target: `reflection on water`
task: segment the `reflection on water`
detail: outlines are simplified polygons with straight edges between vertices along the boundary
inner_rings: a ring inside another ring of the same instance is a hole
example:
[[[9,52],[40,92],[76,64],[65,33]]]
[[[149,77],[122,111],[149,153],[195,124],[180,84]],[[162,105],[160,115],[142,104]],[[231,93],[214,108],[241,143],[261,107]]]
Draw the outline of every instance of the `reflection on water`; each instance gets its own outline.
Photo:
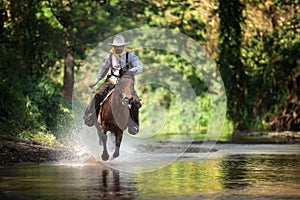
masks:
[[[33,198],[34,199],[106,199],[135,198],[136,192],[134,186],[127,177],[120,178],[120,173],[119,171],[108,168],[101,164],[94,164],[90,165],[65,166],[57,165],[50,165],[52,166],[41,165],[17,167],[12,167],[1,169],[1,190],[7,193],[12,193]]]
[[[0,192],[7,194],[14,194],[20,196],[30,197],[30,199],[144,199],[252,199],[300,199],[300,168],[300,155],[282,155],[278,154],[274,155],[269,154],[265,155],[256,154],[242,155],[235,154],[233,155],[222,155],[201,160],[192,159],[186,160],[179,160],[166,167],[153,172],[143,173],[128,173],[121,171],[112,169],[100,163],[77,165],[42,165],[9,167],[1,168],[0,183]]]
[[[300,195],[300,187],[299,183],[300,177],[300,155],[233,155],[227,157],[227,159],[222,161],[222,178],[221,178],[224,188],[233,190],[237,194],[260,196],[271,199],[275,198],[281,199],[285,198],[294,199],[299,199]]]
[[[185,199],[186,196],[197,199],[201,197],[211,199],[259,199],[280,199],[284,198],[295,199],[300,199],[300,187],[299,183],[300,177],[300,155],[228,155],[218,159],[213,159],[200,162],[191,161],[177,162],[164,169],[145,174],[141,174],[137,177],[139,197],[151,197],[148,199],[155,199],[159,197],[166,198],[175,197],[179,199]]]

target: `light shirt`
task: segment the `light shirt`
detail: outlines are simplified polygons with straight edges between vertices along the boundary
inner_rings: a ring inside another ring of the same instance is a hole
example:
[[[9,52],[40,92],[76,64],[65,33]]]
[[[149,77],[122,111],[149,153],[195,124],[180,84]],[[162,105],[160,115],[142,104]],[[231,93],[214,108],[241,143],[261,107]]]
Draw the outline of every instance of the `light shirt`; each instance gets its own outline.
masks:
[[[126,68],[126,53],[119,55],[121,56],[116,56],[110,53],[105,56],[102,64],[100,69],[99,70],[96,77],[96,82],[98,82],[104,78],[109,71],[110,75],[119,76],[120,74],[120,69],[122,68]],[[140,61],[138,56],[137,56],[132,53],[128,52],[128,64],[129,70],[127,70],[131,72],[135,75],[141,73],[143,69]],[[110,58],[111,55],[111,60]]]

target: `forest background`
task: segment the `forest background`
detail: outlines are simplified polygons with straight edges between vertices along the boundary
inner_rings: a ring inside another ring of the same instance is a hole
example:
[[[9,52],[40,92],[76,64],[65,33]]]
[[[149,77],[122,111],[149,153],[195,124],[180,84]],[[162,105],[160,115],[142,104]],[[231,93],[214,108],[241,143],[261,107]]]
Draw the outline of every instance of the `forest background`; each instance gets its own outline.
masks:
[[[82,0],[0,0],[0,90],[0,135],[10,135],[51,143],[71,133],[73,121],[72,102],[74,80],[82,80],[82,86],[87,87],[89,82],[93,80],[97,71],[93,69],[85,69],[90,74],[81,74],[84,59],[98,43],[118,33],[140,27],[161,27],[178,31],[197,41],[215,62],[222,76],[226,90],[227,102],[227,118],[221,135],[225,138],[237,131],[300,131],[300,8],[298,0],[185,0],[152,1],[146,0],[127,1],[115,0],[110,1]],[[204,136],[211,120],[211,107],[210,94],[203,78],[196,73],[188,62],[178,56],[159,51],[148,51],[146,55],[141,51],[136,51],[142,61],[148,63],[157,59],[181,73],[194,89],[201,113],[198,126],[193,129],[199,140]],[[147,116],[147,105],[158,104],[168,112],[168,120],[161,134],[172,134],[180,124],[180,119],[174,98],[167,89],[150,85],[138,89],[138,93],[146,104],[141,111],[141,124],[150,122]],[[92,94],[83,94],[82,97],[87,105]]]

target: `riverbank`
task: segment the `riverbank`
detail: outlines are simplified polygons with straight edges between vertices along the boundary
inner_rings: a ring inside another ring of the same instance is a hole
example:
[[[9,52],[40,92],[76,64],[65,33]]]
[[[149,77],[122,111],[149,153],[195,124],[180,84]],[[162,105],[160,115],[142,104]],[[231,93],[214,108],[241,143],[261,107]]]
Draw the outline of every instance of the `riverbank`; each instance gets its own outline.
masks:
[[[68,159],[72,158],[72,153],[71,149],[65,146],[61,145],[57,145],[49,146],[36,141],[26,140],[19,138],[11,136],[1,135],[0,138],[1,139],[0,146],[0,165],[12,165],[21,163],[24,164],[28,163],[32,164],[35,163],[37,164],[46,162],[57,161],[61,159]]]
[[[229,140],[233,143],[238,143],[257,144],[291,144],[300,143],[300,132],[285,131],[279,132],[249,132],[246,131],[242,132],[235,132]]]

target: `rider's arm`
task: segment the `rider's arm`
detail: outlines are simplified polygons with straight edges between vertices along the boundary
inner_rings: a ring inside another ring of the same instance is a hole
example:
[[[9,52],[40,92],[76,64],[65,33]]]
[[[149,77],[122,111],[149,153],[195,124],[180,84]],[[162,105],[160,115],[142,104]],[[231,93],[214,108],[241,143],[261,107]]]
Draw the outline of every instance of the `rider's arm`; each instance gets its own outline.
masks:
[[[131,72],[135,74],[138,74],[142,72],[143,70],[143,68],[138,56],[134,55],[135,54],[130,54],[130,60],[131,66],[129,70]]]
[[[109,57],[109,54],[107,54],[104,58],[104,59],[98,72],[96,76],[96,77],[95,81],[89,84],[89,87],[93,88],[91,87],[93,87],[101,80],[105,77],[109,69],[110,64],[111,65]]]

